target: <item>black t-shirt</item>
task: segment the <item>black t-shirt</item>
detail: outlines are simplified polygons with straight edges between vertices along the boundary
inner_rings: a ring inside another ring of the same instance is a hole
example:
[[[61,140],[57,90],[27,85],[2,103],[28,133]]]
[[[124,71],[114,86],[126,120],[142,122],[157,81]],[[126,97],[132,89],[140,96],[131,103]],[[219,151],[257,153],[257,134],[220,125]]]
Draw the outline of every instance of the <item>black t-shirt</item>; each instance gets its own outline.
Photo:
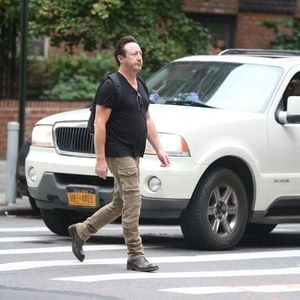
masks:
[[[122,74],[117,73],[120,81],[122,94],[118,102],[117,93],[110,78],[103,83],[97,92],[96,100],[96,104],[105,106],[112,109],[110,117],[106,125],[106,138],[105,151],[106,157],[122,157],[126,156],[137,157],[141,157],[144,155],[147,133],[146,113],[148,109],[149,103],[148,95],[142,83],[138,79],[138,91],[135,90],[128,82]]]

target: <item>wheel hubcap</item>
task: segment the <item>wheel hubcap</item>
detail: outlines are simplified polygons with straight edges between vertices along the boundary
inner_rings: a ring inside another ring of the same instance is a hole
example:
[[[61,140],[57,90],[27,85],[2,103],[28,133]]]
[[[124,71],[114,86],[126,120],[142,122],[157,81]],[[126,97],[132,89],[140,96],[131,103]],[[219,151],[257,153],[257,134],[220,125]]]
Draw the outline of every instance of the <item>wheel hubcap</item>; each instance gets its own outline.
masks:
[[[236,194],[232,187],[226,184],[221,184],[216,186],[212,192],[209,199],[208,212],[208,220],[212,230],[215,234],[220,235],[229,235],[234,229],[237,223],[238,211],[238,203]]]

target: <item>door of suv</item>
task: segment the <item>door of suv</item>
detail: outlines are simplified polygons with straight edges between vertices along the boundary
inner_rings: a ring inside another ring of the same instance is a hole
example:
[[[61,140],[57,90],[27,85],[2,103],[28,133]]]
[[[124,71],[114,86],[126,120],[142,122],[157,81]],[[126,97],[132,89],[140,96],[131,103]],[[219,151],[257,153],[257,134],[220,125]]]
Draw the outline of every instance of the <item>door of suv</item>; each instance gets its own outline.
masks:
[[[298,72],[291,80],[288,85],[277,108],[275,115],[271,113],[268,118],[268,132],[269,136],[268,145],[268,156],[269,160],[267,165],[268,167],[267,175],[269,179],[268,192],[272,195],[271,200],[279,199],[300,197],[300,123],[293,123],[283,124],[279,122],[278,117],[279,111],[286,111],[287,98],[290,96],[300,95],[300,72]]]

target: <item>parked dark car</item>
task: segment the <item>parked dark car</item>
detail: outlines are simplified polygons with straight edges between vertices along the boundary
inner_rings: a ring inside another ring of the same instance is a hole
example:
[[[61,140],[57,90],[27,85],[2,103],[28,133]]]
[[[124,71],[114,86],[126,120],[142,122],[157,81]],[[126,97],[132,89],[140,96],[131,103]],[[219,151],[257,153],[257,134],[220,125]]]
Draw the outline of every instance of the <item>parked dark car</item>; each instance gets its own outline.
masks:
[[[27,154],[28,154],[31,143],[31,138],[29,138],[21,147],[18,154],[17,166],[16,175],[16,184],[18,196],[21,197],[25,196],[28,197],[32,208],[34,212],[39,214],[40,213],[39,209],[36,204],[35,199],[29,194],[25,174],[25,161]]]

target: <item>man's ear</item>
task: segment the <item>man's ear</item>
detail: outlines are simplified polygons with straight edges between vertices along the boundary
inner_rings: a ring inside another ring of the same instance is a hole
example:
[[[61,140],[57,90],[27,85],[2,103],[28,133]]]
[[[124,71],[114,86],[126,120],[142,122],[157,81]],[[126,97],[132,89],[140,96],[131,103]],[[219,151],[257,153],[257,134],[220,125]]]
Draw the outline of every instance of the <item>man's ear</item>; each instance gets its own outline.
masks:
[[[122,63],[124,58],[123,55],[118,55],[117,58],[120,64]]]

